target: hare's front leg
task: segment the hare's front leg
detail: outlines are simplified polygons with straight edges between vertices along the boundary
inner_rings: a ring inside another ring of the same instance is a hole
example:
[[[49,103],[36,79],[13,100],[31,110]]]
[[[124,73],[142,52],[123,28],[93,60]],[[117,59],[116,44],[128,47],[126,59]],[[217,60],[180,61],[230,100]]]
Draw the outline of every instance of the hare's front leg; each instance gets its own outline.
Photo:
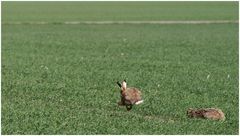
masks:
[[[121,96],[121,101],[118,102],[118,105],[121,106],[125,106],[124,97]]]
[[[120,106],[124,106],[124,103],[121,101],[119,101],[118,104]]]

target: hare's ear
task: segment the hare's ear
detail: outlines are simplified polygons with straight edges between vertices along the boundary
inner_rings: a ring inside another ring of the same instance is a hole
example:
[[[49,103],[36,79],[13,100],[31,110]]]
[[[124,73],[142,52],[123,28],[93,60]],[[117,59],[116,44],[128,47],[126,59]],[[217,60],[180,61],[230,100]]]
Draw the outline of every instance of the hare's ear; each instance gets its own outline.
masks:
[[[127,84],[125,79],[122,83],[122,88],[125,89],[127,88]]]
[[[120,82],[118,80],[117,82],[118,85],[121,89],[122,86]]]

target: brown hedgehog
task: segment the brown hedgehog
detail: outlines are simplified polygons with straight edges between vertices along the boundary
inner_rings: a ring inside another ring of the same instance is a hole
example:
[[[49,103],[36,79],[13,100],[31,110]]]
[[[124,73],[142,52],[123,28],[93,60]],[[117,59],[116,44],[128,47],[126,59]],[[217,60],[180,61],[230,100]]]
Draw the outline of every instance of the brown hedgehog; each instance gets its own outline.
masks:
[[[209,108],[195,109],[189,108],[187,112],[188,117],[197,118],[211,119],[214,120],[225,120],[225,116],[221,109],[213,108]]]
[[[128,111],[132,109],[132,106],[136,104],[137,105],[143,102],[142,98],[141,97],[141,93],[139,89],[135,88],[127,88],[127,84],[125,79],[122,83],[121,85],[120,82],[117,82],[118,85],[121,89],[120,93],[121,95],[121,101],[118,102],[118,105],[122,106],[126,106],[126,107]]]

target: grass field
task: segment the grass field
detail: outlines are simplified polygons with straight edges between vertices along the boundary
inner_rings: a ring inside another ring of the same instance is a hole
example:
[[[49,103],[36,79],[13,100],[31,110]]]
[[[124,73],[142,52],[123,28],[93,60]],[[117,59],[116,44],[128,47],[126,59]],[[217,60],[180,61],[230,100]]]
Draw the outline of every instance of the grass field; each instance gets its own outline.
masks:
[[[66,21],[98,21],[100,20],[107,21],[138,20],[148,20],[146,21],[153,20],[238,20],[238,2],[56,2],[48,2],[46,5],[46,2],[2,2],[3,13],[2,18],[3,22],[7,22],[22,21],[22,22],[29,21],[33,22],[36,21],[59,22]]]
[[[238,101],[238,24],[179,24],[169,25],[135,24],[89,25],[65,25],[61,24],[35,25],[2,25],[2,89],[1,98],[2,105],[1,122],[2,134],[238,134],[239,118]],[[134,7],[134,2],[129,3],[97,2],[62,3],[34,2],[2,2],[2,22],[11,22],[46,21],[51,22],[87,20],[188,20],[238,20],[238,2],[190,2],[186,4],[179,2],[140,2]],[[115,82],[124,79],[128,81],[129,86],[134,86],[141,89],[144,97],[144,103],[135,107],[128,113],[125,108],[116,106],[120,98],[119,89]],[[222,122],[207,120],[186,118],[186,110],[191,107],[195,108],[208,107],[219,107],[225,112],[226,120]],[[62,10],[65,4],[69,6]],[[129,14],[125,14],[124,7]],[[172,15],[168,12],[177,13]],[[88,17],[87,13],[92,13]]]

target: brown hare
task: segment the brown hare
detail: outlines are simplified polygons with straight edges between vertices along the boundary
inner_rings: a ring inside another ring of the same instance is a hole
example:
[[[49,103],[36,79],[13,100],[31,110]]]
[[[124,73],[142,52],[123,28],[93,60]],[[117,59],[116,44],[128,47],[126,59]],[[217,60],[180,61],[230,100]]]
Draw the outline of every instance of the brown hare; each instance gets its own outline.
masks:
[[[119,82],[117,82],[118,85],[121,89],[120,93],[121,95],[121,101],[118,102],[118,105],[122,106],[126,106],[126,107],[129,112],[132,108],[132,106],[136,104],[137,105],[143,102],[142,98],[141,97],[141,93],[139,89],[135,88],[127,88],[127,84],[125,79],[122,83],[122,84]]]
[[[189,108],[191,109],[188,109],[187,113],[188,117],[201,118],[207,119],[218,120],[225,120],[225,116],[223,112],[222,111],[222,110],[214,108],[209,108],[195,109]]]

